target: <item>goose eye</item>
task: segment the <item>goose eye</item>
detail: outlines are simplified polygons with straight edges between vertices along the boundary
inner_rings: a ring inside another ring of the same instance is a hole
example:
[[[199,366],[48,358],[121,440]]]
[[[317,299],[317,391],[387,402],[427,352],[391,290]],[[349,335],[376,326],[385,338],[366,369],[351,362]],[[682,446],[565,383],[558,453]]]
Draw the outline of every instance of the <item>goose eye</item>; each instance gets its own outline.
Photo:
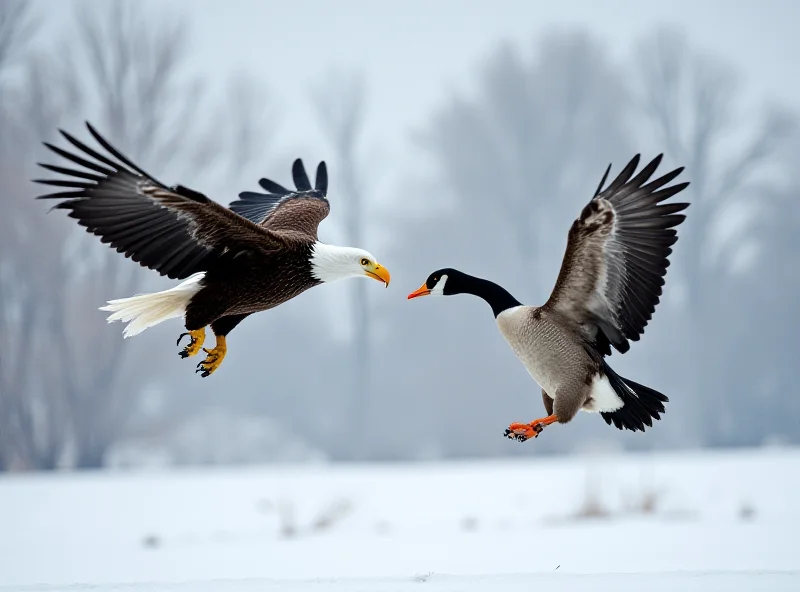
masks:
[[[369,260],[365,258],[362,258],[360,263],[361,263],[362,266],[366,266],[369,264]]]

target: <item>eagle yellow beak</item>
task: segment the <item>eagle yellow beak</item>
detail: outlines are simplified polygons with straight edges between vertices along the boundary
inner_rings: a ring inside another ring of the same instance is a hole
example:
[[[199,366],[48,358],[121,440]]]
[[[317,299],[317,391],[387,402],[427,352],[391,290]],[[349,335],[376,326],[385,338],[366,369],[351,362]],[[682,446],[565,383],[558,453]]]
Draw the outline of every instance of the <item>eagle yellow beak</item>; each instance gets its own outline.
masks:
[[[427,284],[423,284],[420,288],[411,293],[407,297],[407,299],[412,299],[418,297],[429,295],[431,292],[431,290],[427,288]]]
[[[387,288],[390,282],[390,273],[383,267],[379,264],[375,264],[365,268],[365,275],[372,278],[383,282]]]

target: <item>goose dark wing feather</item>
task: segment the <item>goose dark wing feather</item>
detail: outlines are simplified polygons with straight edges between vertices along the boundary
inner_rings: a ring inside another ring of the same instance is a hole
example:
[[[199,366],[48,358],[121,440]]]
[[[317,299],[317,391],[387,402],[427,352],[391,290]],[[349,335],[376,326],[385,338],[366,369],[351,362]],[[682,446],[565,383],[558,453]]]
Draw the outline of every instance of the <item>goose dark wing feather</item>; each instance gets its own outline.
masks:
[[[74,148],[75,152],[44,143],[51,151],[86,170],[41,163],[40,167],[63,176],[55,179],[38,179],[34,181],[43,185],[74,189],[39,196],[39,199],[61,199],[53,208],[67,210],[69,216],[114,249],[142,265],[174,279],[183,279],[194,273],[208,269],[223,251],[256,248],[271,250],[282,244],[279,237],[241,217],[198,192],[181,186],[169,188],[143,170],[111,145],[87,122],[87,127],[91,135],[110,156],[103,154],[60,129],[62,135]]]
[[[689,183],[681,183],[659,191],[649,192],[643,191],[637,192],[630,197],[621,208],[621,211],[626,211],[635,208],[641,208],[659,203],[678,193],[687,187]]]
[[[599,195],[613,194],[619,191],[629,180],[638,165],[641,156],[637,153],[632,159],[612,182],[606,190],[602,191]]]
[[[595,195],[585,207],[570,229],[562,267],[550,298],[545,306],[563,315],[580,327],[586,341],[604,355],[610,355],[612,346],[622,354],[630,348],[630,342],[639,340],[659,303],[673,245],[677,240],[676,227],[685,220],[685,215],[680,213],[688,207],[688,203],[660,203],[687,188],[689,182],[664,187],[679,175],[683,168],[676,169],[648,183],[660,164],[663,156],[657,156],[634,175],[640,159],[636,154],[606,189],[601,189],[609,173],[608,169]]]
[[[296,192],[290,192],[277,183],[267,179],[261,179],[259,183],[268,193],[261,193],[249,191],[240,192],[238,200],[232,202],[229,206],[232,211],[265,228],[279,234],[288,233],[298,235],[307,240],[316,240],[319,223],[329,215],[330,206],[326,195],[328,184],[327,168],[324,161],[318,164],[315,187],[313,190],[301,158],[294,161],[292,171]]]

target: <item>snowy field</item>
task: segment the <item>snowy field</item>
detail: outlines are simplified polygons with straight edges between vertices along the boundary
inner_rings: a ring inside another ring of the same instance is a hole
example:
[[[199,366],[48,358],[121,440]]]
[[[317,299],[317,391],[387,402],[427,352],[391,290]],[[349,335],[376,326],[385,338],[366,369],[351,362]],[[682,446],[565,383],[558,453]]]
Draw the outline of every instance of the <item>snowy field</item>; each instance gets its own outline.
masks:
[[[268,591],[345,590],[354,592],[498,590],[505,588],[554,591],[613,590],[704,590],[800,590],[800,502],[800,450],[765,450],[557,458],[505,461],[366,466],[289,466],[164,472],[9,476],[0,478],[0,590]]]

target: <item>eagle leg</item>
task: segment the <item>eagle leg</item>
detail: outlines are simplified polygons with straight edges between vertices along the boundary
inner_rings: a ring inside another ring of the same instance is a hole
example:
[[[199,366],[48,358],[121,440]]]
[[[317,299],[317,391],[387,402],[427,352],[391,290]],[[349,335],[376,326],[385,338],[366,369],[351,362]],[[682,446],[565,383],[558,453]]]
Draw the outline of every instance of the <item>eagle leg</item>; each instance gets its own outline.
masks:
[[[558,417],[553,413],[547,417],[535,420],[529,424],[517,423],[513,423],[504,431],[504,436],[510,439],[515,439],[521,443],[529,439],[538,437],[545,427],[558,421]]]
[[[177,340],[177,345],[179,345],[184,336],[190,336],[191,340],[189,344],[184,349],[180,351],[179,355],[184,359],[188,357],[196,355],[200,350],[204,342],[205,336],[205,327],[184,333],[182,333]]]
[[[210,350],[205,348],[202,349],[207,353],[207,357],[202,361],[197,364],[196,372],[201,373],[201,377],[206,377],[213,373],[221,364],[226,354],[227,349],[226,344],[226,339],[224,335],[216,335],[216,343],[214,348]]]

